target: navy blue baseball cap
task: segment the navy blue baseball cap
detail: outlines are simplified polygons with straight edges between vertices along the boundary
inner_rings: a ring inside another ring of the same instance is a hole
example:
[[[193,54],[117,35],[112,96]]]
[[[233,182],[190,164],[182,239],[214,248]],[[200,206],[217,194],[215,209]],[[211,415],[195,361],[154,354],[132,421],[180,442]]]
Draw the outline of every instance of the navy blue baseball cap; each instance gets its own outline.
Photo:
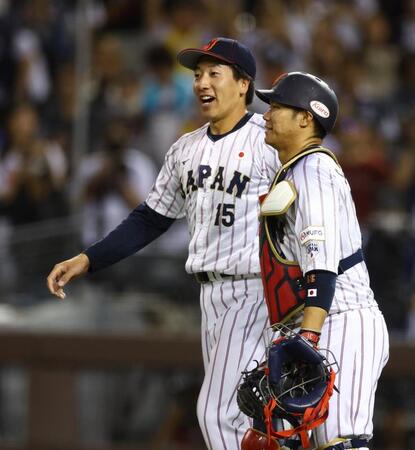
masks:
[[[243,44],[236,40],[222,37],[219,37],[212,40],[200,49],[194,48],[183,49],[178,55],[177,58],[180,64],[189,69],[194,70],[196,67],[199,59],[203,56],[210,56],[227,64],[238,66],[248,75],[253,79],[255,79],[256,73],[256,65],[255,60],[250,50]]]

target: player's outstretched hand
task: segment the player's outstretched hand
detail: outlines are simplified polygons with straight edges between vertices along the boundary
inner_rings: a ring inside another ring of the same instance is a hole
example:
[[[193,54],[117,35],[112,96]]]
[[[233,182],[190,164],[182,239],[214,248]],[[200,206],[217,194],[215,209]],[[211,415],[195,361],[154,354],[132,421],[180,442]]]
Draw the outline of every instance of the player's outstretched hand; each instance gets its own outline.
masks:
[[[79,276],[88,271],[89,265],[89,259],[83,252],[73,258],[63,261],[55,265],[47,278],[47,285],[50,292],[54,295],[61,299],[64,299],[66,295],[63,288],[69,281]]]

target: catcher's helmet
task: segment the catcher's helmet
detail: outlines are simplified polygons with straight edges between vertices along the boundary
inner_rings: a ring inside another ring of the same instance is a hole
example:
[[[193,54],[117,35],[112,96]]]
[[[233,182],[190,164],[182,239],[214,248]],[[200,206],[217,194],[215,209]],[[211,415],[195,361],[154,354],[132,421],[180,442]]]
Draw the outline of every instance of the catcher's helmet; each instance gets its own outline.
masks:
[[[291,72],[282,75],[275,81],[273,87],[268,90],[255,90],[256,94],[260,99],[269,104],[273,102],[292,107],[303,109],[310,112],[326,133],[329,133],[333,128],[337,118],[339,105],[336,94],[323,80],[311,74],[302,72]]]
[[[280,409],[287,413],[298,413],[303,414],[307,408],[314,407],[320,402],[328,386],[330,378],[330,374],[323,355],[317,351],[302,338],[299,335],[291,339],[284,339],[277,345],[271,346],[268,357],[269,377],[269,386],[271,394],[277,401]]]

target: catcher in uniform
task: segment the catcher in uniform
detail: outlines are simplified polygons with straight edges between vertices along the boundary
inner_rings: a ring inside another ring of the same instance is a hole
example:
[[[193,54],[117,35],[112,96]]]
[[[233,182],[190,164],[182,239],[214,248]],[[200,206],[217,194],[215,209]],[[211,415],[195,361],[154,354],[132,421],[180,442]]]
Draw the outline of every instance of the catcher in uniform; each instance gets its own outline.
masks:
[[[321,394],[327,392],[328,408],[317,427],[309,418],[320,416],[308,397],[304,403],[308,418],[296,416],[298,434],[313,429],[311,441],[302,433],[301,447],[338,450],[352,448],[367,449],[373,430],[372,420],[377,382],[389,355],[388,334],[384,320],[369,285],[369,278],[361,248],[362,240],[349,185],[333,153],[321,146],[323,137],[333,129],[338,111],[338,103],[335,93],[324,81],[310,74],[299,72],[291,72],[278,78],[271,89],[255,91],[258,97],[270,105],[264,116],[266,123],[265,142],[277,149],[282,166],[277,173],[270,191],[261,202],[260,256],[264,287],[271,323],[276,328],[284,324],[316,348],[328,349],[337,361],[338,369],[334,391],[327,378]],[[272,449],[279,448],[279,438],[287,436],[260,421],[268,416],[264,413],[246,434],[242,448],[246,450]],[[279,381],[282,352],[279,341],[271,346],[270,357],[277,353],[278,364],[272,363],[263,373],[277,385]],[[301,358],[302,349],[290,344],[291,359]],[[271,406],[278,417],[278,398],[273,394],[276,405]],[[257,384],[252,392],[267,392]],[[286,418],[294,417],[290,412],[290,406],[284,412]],[[297,400],[297,406],[302,407],[301,393]],[[271,412],[267,398],[265,411]]]
[[[72,279],[88,271],[93,272],[109,266],[139,250],[167,230],[174,220],[186,217],[189,228],[190,241],[186,270],[195,276],[201,285],[200,301],[202,316],[202,346],[205,374],[197,405],[198,419],[208,450],[238,450],[245,431],[249,426],[249,419],[239,411],[236,399],[237,387],[242,377],[241,373],[255,360],[264,359],[267,341],[264,331],[268,325],[268,316],[260,274],[258,226],[259,196],[267,193],[280,163],[276,151],[264,142],[264,121],[261,115],[248,112],[247,107],[253,99],[256,70],[255,60],[247,47],[234,39],[216,38],[200,49],[185,49],[178,56],[179,63],[194,71],[194,92],[202,114],[208,123],[200,128],[179,138],[167,152],[164,164],[153,187],[144,203],[140,205],[109,235],[80,254],[55,266],[46,280],[50,291],[59,298],[65,298],[63,288]]]

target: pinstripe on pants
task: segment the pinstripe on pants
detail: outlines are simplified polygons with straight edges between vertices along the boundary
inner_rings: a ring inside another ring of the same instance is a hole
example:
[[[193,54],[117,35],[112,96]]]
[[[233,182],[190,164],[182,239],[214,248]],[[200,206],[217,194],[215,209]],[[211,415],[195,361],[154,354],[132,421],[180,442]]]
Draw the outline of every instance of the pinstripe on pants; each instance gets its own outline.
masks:
[[[247,417],[239,411],[236,400],[236,389],[242,378],[241,371],[255,367],[255,360],[261,362],[265,356],[265,347],[268,342],[268,317],[260,279],[208,283],[201,286],[202,334],[202,345],[205,370],[205,376],[198,400],[197,411],[200,426],[209,450],[239,450],[242,437],[250,425]]]
[[[387,361],[389,353],[388,334],[383,316],[377,307],[370,307],[329,315],[323,327],[320,343],[320,349],[328,348],[333,352],[339,365],[340,370],[336,380],[336,385],[340,393],[335,392],[330,400],[330,409],[327,421],[314,432],[315,446],[321,446],[338,437],[361,436],[372,437],[373,427],[372,417],[373,413],[376,387],[382,369]]]

